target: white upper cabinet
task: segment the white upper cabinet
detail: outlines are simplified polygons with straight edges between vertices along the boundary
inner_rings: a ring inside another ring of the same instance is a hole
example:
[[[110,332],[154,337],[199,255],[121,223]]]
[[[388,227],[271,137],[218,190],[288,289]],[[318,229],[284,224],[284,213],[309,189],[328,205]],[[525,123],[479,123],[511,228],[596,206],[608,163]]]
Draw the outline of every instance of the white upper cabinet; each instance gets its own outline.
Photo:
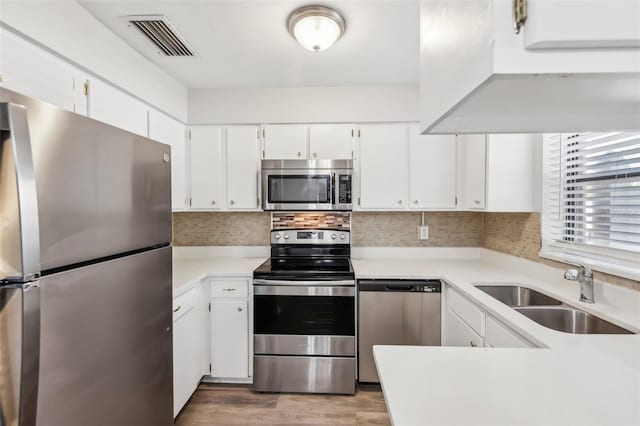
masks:
[[[59,58],[6,30],[0,28],[0,87],[8,89],[55,105],[69,111],[75,111],[75,95],[74,68]],[[81,86],[82,81],[76,83]],[[78,88],[82,94],[82,87]]]
[[[222,208],[222,183],[223,169],[223,128],[216,126],[195,126],[190,129],[190,150],[191,208],[215,210]]]
[[[534,147],[536,136],[528,134],[501,134],[488,136],[486,169],[487,195],[487,210],[497,212],[501,211],[510,212],[530,212],[535,210],[533,205]]]
[[[432,135],[426,136],[419,134],[419,125],[412,125],[409,129],[409,146],[408,150],[409,166],[409,207],[413,209],[453,209],[456,205],[456,135]]]
[[[359,174],[358,178],[360,190],[359,197],[359,205],[361,209],[384,210],[406,209],[407,191],[407,135],[408,129],[406,125],[391,125],[368,125],[360,127],[359,148]]]
[[[308,125],[266,125],[262,127],[263,133],[264,154],[262,158],[269,159],[307,159],[307,129]]]
[[[226,184],[227,192],[226,197],[227,201],[226,205],[227,209],[240,209],[245,210],[256,209],[260,207],[259,193],[260,183],[260,149],[259,128],[255,126],[231,126],[226,128]]]
[[[528,0],[527,24],[523,27],[525,47],[529,49],[574,48],[640,48],[640,3],[636,0],[617,0],[583,1],[578,4],[574,1],[568,1]]]
[[[513,2],[502,0],[444,0],[421,2],[421,68],[420,73],[421,129],[433,134],[474,133],[533,133],[573,131],[580,129],[603,131],[640,128],[640,86],[637,81],[640,70],[639,23],[640,1],[581,0],[528,0],[527,20],[518,35],[514,32]]]
[[[148,107],[142,102],[130,96],[107,83],[97,78],[89,78],[88,83],[89,87],[88,102],[88,116],[116,127],[144,136],[148,136]]]
[[[149,138],[167,144],[171,146],[171,155],[172,209],[175,211],[183,210],[186,206],[186,149],[185,126],[178,121],[154,109],[149,109]]]
[[[319,124],[319,125],[309,125],[309,159],[351,159],[353,155],[354,126],[349,124]]]
[[[528,212],[535,211],[533,190],[534,184],[535,144],[540,141],[535,135],[525,134],[501,134],[499,135],[464,135],[459,137],[459,147],[462,151],[462,168],[459,174],[462,180],[462,205],[463,209],[484,210],[495,212]]]
[[[467,209],[484,209],[486,205],[486,135],[464,135],[459,138],[460,142],[459,146],[463,151],[461,172],[463,176],[463,202],[463,207]]]

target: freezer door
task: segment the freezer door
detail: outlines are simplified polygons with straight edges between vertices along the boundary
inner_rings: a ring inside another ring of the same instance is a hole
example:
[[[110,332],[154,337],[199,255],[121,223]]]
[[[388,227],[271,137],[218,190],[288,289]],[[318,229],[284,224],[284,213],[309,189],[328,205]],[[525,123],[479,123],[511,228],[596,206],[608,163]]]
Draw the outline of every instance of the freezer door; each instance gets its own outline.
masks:
[[[162,248],[45,277],[41,281],[41,329],[40,382],[38,402],[38,426],[94,426],[132,425],[141,426],[173,425],[172,381],[172,307],[171,248]]]
[[[77,114],[66,111],[40,101],[0,89],[0,101],[22,105],[26,108],[36,182],[40,232],[41,269],[45,271],[169,242],[171,238],[171,196],[170,147]]]
[[[25,108],[14,104],[0,103],[0,281],[24,282],[36,279],[40,272],[39,223],[36,186],[27,117]]]

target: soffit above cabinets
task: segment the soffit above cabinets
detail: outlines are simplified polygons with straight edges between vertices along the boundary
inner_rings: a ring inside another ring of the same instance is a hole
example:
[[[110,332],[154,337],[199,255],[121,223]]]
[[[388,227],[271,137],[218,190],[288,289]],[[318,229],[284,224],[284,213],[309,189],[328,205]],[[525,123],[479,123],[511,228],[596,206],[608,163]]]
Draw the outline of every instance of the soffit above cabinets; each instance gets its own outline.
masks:
[[[318,54],[304,50],[287,31],[286,21],[290,11],[309,3],[297,0],[275,1],[215,1],[80,1],[81,5],[121,38],[163,69],[190,88],[260,87],[417,85],[419,78],[419,0],[394,0],[329,1],[322,4],[340,11],[347,21],[347,30],[342,38],[329,49]],[[164,14],[196,52],[196,56],[191,58],[166,57],[159,54],[154,46],[127,25],[124,15],[145,15]]]

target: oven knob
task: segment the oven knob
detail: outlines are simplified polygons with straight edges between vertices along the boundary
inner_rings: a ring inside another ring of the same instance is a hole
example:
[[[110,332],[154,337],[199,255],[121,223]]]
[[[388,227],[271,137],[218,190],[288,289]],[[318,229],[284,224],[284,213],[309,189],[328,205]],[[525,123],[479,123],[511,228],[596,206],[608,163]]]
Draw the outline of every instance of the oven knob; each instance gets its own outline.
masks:
[[[275,233],[275,239],[278,240],[282,237],[281,236],[278,232],[276,235]]]
[[[340,237],[341,240],[344,240],[345,239],[345,235],[343,234],[341,234]]]
[[[284,235],[284,239],[289,239],[289,237],[288,233],[285,233]]]
[[[337,235],[336,234],[332,234],[331,237],[331,239],[335,240],[337,237]]]

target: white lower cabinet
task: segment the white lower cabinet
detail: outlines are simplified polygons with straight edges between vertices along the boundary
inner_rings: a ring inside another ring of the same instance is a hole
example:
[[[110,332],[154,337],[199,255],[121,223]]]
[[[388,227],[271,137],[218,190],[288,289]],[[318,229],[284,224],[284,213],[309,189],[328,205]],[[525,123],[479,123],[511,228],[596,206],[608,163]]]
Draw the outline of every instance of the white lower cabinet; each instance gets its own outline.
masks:
[[[444,346],[461,346],[480,347],[484,346],[483,338],[471,329],[466,323],[450,310],[446,310],[445,327],[445,337]]]
[[[444,294],[445,300],[444,330],[442,344],[446,346],[491,347],[528,348],[537,346],[494,318],[470,300],[455,290],[447,286]]]
[[[211,375],[218,378],[231,378],[235,379],[248,378],[249,372],[248,343],[249,339],[248,330],[248,301],[244,300],[214,299],[211,309],[212,333],[212,371]]]
[[[250,323],[250,279],[221,279],[211,281],[211,376],[217,381],[248,381],[250,376],[250,370],[249,366],[251,358],[250,343],[251,330]]]
[[[177,415],[196,389],[202,377],[202,370],[201,365],[202,341],[201,336],[202,326],[197,308],[198,288],[194,288],[174,299],[173,316],[173,370],[174,392],[174,417]]]

